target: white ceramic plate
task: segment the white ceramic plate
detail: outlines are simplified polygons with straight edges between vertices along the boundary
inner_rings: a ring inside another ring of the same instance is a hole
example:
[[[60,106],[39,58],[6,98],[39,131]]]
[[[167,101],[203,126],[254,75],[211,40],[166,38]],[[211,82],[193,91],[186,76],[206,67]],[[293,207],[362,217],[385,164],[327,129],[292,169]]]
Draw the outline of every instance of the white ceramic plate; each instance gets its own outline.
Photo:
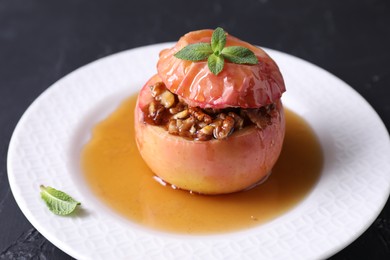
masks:
[[[305,61],[276,51],[267,50],[279,65],[284,75],[288,92],[282,97],[286,106],[305,118],[316,132],[325,153],[325,164],[319,182],[302,202],[285,214],[263,225],[248,230],[218,235],[194,236],[172,234],[154,231],[137,225],[113,212],[98,200],[87,187],[79,167],[80,153],[94,124],[108,115],[125,98],[138,90],[155,71],[159,51],[173,44],[166,43],[143,47],[119,53],[94,62],[75,71],[57,82],[41,95],[25,113],[16,128],[10,144],[8,158],[8,176],[15,199],[28,220],[51,242],[73,257],[80,259],[166,259],[170,258],[214,259],[312,259],[325,258],[337,252],[357,238],[376,218],[388,198],[390,186],[390,148],[389,137],[385,127],[375,112],[361,96],[345,83],[323,70]],[[39,195],[39,184],[49,185],[69,193],[82,203],[82,210],[74,217],[58,217],[48,210]]]

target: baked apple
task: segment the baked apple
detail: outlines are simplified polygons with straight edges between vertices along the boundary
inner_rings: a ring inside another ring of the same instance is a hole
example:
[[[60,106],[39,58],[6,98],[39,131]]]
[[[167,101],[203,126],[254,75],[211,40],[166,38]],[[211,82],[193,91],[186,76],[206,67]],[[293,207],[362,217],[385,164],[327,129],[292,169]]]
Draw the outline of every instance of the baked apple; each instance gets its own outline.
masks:
[[[227,34],[220,27],[215,30],[203,30],[191,32],[183,36],[172,48],[161,51],[157,67],[157,74],[153,76],[140,91],[135,110],[135,128],[137,145],[142,158],[157,176],[174,187],[203,194],[223,194],[243,190],[260,182],[269,175],[281,152],[285,129],[285,122],[283,108],[280,98],[285,90],[283,78],[275,62],[261,49]]]

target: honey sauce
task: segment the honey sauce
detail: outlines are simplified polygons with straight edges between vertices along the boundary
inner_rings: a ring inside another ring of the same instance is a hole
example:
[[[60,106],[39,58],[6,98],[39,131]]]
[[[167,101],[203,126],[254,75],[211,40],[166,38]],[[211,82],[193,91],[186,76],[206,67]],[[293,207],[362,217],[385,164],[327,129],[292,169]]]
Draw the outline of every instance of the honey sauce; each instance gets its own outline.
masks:
[[[269,178],[263,183],[249,190],[226,195],[206,196],[175,189],[168,185],[162,185],[143,161],[137,150],[134,134],[134,111],[136,95],[125,101],[107,118],[95,126],[91,139],[86,145],[82,154],[82,166],[86,181],[95,194],[116,212],[136,223],[157,230],[185,234],[209,234],[226,232],[245,229],[259,225],[279,216],[296,206],[311,190],[318,180],[323,164],[323,154],[319,143],[309,125],[300,117],[286,108],[286,133],[282,153]]]

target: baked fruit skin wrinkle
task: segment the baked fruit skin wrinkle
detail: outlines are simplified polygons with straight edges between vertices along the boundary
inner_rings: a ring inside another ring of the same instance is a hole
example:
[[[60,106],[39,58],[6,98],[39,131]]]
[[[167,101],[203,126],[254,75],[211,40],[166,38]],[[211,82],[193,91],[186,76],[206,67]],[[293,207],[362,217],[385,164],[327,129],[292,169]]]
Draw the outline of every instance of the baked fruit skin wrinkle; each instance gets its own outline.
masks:
[[[281,98],[282,94],[286,90],[283,78],[277,65],[262,49],[240,40],[230,35],[227,35],[226,46],[240,46],[245,47],[252,51],[257,57],[259,61],[257,65],[247,65],[225,62],[224,68],[218,75],[214,75],[208,68],[207,61],[194,62],[175,58],[174,54],[189,44],[200,42],[210,42],[213,30],[201,30],[188,33],[179,39],[174,47],[161,51],[157,66],[158,74],[169,90],[181,97],[190,105],[205,108],[209,107],[214,108],[236,107],[247,108],[256,108],[273,103]]]
[[[283,78],[275,62],[261,49],[227,34],[226,46],[243,46],[254,52],[259,61],[257,65],[245,65],[226,62],[224,68],[217,76],[211,73],[207,66],[207,62],[195,62],[178,59],[173,55],[186,45],[198,42],[210,42],[213,30],[201,30],[185,34],[172,48],[161,51],[157,67],[157,74],[152,76],[140,91],[135,110],[135,125],[136,141],[140,154],[151,170],[164,181],[178,188],[202,194],[224,194],[240,191],[252,186],[266,178],[270,173],[280,154],[282,148],[285,130],[285,121],[283,108],[280,98],[285,89]],[[202,108],[223,109],[231,108],[254,109],[273,104],[275,108],[269,123],[266,127],[262,128],[254,124],[233,133],[224,139],[214,139],[206,141],[194,140],[171,134],[163,127],[149,124],[145,122],[145,107],[153,101],[150,86],[162,81],[168,90],[175,94],[189,106]]]

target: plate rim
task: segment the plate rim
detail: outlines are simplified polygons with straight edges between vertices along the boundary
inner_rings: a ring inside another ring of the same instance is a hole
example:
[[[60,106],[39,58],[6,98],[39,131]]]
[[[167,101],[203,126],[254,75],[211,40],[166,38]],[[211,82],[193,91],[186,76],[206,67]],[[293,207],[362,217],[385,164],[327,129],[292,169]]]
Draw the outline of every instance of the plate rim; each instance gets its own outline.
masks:
[[[37,222],[27,209],[22,197],[21,194],[16,192],[15,184],[16,185],[13,173],[12,163],[14,154],[12,154],[15,144],[16,135],[21,131],[20,129],[24,121],[28,120],[29,114],[32,110],[45,96],[49,96],[53,91],[54,88],[61,88],[61,82],[65,81],[71,76],[81,72],[87,67],[96,66],[93,64],[103,63],[110,59],[110,60],[114,60],[121,56],[125,55],[130,52],[136,52],[148,48],[158,48],[174,44],[170,42],[167,43],[151,44],[152,45],[142,46],[110,55],[87,64],[73,71],[54,83],[43,92],[34,100],[23,114],[16,126],[11,138],[9,145],[7,157],[7,169],[10,186],[14,197],[19,207],[28,220],[32,223],[34,227],[58,247],[67,253],[78,258],[84,258],[84,255],[78,254],[80,253],[65,244],[64,244],[49,232],[43,231],[36,227],[41,225]],[[319,70],[326,73],[327,75],[335,80],[339,81],[351,91],[364,102],[366,106],[371,110],[370,112],[376,115],[376,120],[379,124],[387,133],[387,140],[388,138],[388,133],[386,127],[381,119],[370,104],[355,90],[343,81],[332,74],[316,65],[289,54],[274,50],[263,48],[269,53],[285,56],[296,61],[302,62]],[[378,205],[377,210],[373,215],[372,220],[368,221],[366,226],[360,229],[360,232],[354,237],[352,237],[348,243],[341,245],[333,252],[329,252],[320,257],[329,256],[340,250],[360,236],[374,221],[384,206],[387,200],[386,198]],[[388,188],[387,193],[388,198],[389,190]],[[238,234],[242,232],[234,232]],[[218,235],[214,237],[220,237]]]

